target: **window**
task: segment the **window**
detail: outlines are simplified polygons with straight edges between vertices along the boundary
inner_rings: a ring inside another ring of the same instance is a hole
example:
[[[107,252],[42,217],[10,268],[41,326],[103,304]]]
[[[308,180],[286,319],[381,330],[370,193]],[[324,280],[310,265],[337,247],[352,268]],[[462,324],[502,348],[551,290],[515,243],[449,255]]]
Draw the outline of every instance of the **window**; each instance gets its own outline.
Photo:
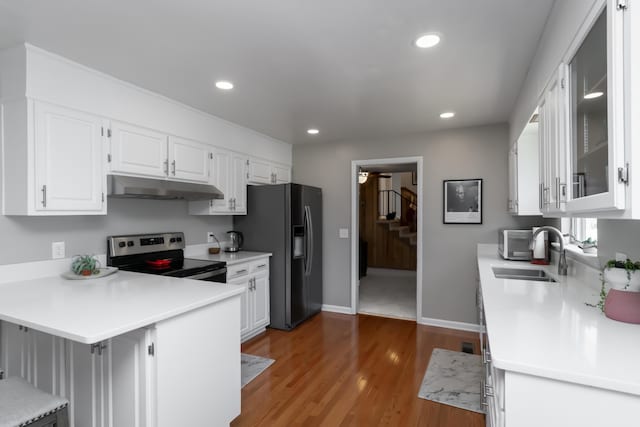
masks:
[[[598,237],[597,228],[597,218],[573,218],[571,222],[571,234],[577,241],[581,242],[590,239],[596,242]]]
[[[597,218],[572,218],[570,221],[570,227],[571,243],[577,246],[579,251],[586,254],[597,254],[597,241],[598,237],[597,226]],[[588,240],[589,238],[591,240],[586,243],[582,243]]]

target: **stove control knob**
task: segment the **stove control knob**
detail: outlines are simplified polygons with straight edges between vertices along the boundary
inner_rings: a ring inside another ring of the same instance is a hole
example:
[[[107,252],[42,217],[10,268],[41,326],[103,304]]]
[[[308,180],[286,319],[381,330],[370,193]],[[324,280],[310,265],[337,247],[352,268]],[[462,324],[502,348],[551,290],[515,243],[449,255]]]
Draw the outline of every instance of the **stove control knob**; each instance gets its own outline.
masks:
[[[122,248],[126,246],[126,243],[122,241],[118,243],[118,245],[121,249]]]
[[[175,243],[176,242],[176,238],[170,238],[170,243]]]
[[[128,241],[127,244],[128,247],[130,247],[134,246],[134,242],[132,241]]]
[[[177,237],[179,238],[176,238],[177,242],[182,242],[183,239],[181,237]]]

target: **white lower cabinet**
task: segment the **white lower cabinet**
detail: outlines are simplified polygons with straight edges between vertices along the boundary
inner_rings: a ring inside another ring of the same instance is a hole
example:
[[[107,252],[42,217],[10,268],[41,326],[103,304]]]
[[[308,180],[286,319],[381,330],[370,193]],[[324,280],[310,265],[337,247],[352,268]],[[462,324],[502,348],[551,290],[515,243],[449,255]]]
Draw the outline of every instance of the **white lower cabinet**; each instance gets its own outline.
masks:
[[[237,331],[241,327],[236,315],[240,307],[240,298],[234,297],[159,322],[149,327],[135,330],[92,345],[75,342],[5,322],[0,322],[0,367],[5,371],[5,375],[22,377],[40,389],[68,398],[70,402],[70,427],[155,427],[227,425],[240,414],[240,337]]]
[[[113,338],[104,342],[91,345],[67,341],[67,363],[69,390],[65,394],[70,401],[70,417],[71,425],[92,427],[115,426],[150,426],[153,407],[150,403],[151,392],[147,377],[155,372],[151,366],[153,359],[149,353],[150,333],[145,329],[139,329]]]
[[[49,393],[64,394],[67,382],[65,377],[64,356],[64,340],[53,336],[18,325],[6,322],[1,322],[0,331],[0,347],[2,351],[0,355],[0,367],[4,370],[5,376],[18,376],[24,378],[39,388]]]
[[[591,427],[602,426],[627,426],[636,417],[638,405],[638,397],[634,395],[551,378],[538,376],[510,370],[496,368],[492,360],[489,334],[486,328],[484,311],[480,289],[478,295],[478,306],[480,321],[480,338],[484,375],[481,385],[481,403],[486,412],[486,426],[491,427],[585,426]]]
[[[234,285],[243,286],[245,290],[241,297],[241,339],[243,342],[257,335],[263,331],[270,322],[270,303],[269,280],[269,257],[257,261],[235,264],[228,267],[227,282]]]

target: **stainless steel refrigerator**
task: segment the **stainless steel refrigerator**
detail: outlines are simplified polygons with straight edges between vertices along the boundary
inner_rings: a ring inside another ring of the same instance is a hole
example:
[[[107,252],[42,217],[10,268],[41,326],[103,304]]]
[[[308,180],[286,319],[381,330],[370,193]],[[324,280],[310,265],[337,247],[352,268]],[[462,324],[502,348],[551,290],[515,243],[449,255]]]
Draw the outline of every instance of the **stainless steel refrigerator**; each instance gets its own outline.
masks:
[[[322,304],[322,193],[320,188],[295,184],[279,184],[281,185],[248,186],[247,193],[247,216],[234,216],[234,229],[244,234],[244,250],[271,252],[270,265],[270,327],[280,329],[289,330],[320,311]]]

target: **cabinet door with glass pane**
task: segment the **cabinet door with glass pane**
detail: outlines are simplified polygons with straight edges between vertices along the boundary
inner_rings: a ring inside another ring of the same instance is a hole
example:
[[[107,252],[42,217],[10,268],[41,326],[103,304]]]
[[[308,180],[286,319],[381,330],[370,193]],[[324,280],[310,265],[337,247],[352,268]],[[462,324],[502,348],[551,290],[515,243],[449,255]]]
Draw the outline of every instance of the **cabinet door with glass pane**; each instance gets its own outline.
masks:
[[[567,178],[569,182],[566,211],[571,212],[592,212],[625,208],[624,192],[625,183],[618,179],[620,167],[624,175],[624,125],[622,121],[624,104],[623,59],[623,9],[618,9],[616,0],[603,1],[598,3],[586,22],[567,58],[569,88],[566,101],[568,105],[569,121]]]

